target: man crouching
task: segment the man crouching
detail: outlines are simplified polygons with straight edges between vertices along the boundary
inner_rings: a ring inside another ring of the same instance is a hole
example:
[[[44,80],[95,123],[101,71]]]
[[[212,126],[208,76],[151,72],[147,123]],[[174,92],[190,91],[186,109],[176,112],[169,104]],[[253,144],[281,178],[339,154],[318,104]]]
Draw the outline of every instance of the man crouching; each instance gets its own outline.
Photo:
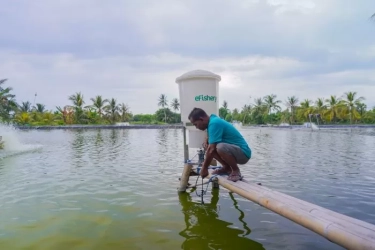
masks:
[[[206,151],[206,156],[201,169],[200,174],[203,179],[208,175],[208,168],[212,160],[212,159],[216,159],[223,167],[212,172],[213,175],[229,175],[227,179],[235,182],[242,179],[238,164],[242,165],[247,163],[251,157],[251,150],[243,137],[237,129],[230,123],[213,114],[209,116],[207,114],[203,109],[198,108],[194,108],[189,115],[188,118],[193,125],[198,129],[203,131],[207,129],[208,138],[206,142],[207,146]]]

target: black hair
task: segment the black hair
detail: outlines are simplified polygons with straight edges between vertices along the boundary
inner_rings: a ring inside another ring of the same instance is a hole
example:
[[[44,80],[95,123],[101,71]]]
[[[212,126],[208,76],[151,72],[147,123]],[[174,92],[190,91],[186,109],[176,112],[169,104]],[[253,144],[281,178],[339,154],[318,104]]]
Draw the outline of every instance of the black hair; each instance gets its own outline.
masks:
[[[208,116],[206,112],[203,109],[199,108],[194,108],[190,113],[188,117],[189,120],[193,119],[195,121],[203,117],[207,117]]]

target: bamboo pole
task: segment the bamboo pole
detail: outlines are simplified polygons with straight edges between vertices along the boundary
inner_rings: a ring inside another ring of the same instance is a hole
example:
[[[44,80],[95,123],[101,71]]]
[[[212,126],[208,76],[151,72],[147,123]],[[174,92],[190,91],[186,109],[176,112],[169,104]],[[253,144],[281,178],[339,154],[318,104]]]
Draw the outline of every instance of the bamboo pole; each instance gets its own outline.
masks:
[[[178,188],[178,192],[185,192],[188,186],[188,183],[191,171],[192,171],[193,165],[191,164],[185,164],[181,177],[180,182],[180,187]]]
[[[375,249],[375,225],[346,216],[324,208],[273,190],[265,187],[243,181],[234,182],[227,180],[225,176],[217,176],[218,183],[229,190],[274,212],[306,228],[347,249]],[[211,178],[211,174],[207,178]]]
[[[187,143],[186,132],[186,128],[184,125],[183,130],[183,142],[184,158],[184,162],[186,162],[189,158],[189,149]]]

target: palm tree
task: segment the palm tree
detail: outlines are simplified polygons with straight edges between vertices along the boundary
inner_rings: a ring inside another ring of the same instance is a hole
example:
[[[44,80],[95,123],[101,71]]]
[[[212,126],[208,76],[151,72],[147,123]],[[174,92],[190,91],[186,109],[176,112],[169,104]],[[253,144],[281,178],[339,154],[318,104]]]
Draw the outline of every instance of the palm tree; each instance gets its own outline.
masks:
[[[290,108],[291,116],[291,123],[293,123],[295,118],[294,117],[295,109],[297,106],[299,101],[297,97],[293,96],[287,98],[286,106],[289,108]]]
[[[228,104],[227,101],[224,100],[223,103],[223,107],[227,112],[228,108]]]
[[[76,93],[76,94],[69,96],[69,98],[68,99],[73,102],[73,107],[75,111],[74,113],[76,121],[76,122],[80,123],[83,117],[83,104],[85,103],[83,97],[84,99],[83,95],[79,92]]]
[[[251,115],[254,120],[259,124],[262,124],[264,120],[263,118],[264,118],[265,109],[266,107],[262,99],[263,98],[255,98],[254,101],[253,107],[251,110]]]
[[[32,109],[37,112],[40,113],[44,113],[45,111],[45,105],[38,103],[37,103],[35,107],[34,105]]]
[[[82,108],[83,104],[85,103],[83,99],[84,98],[82,94],[79,92],[76,93],[76,94],[69,96],[69,100],[72,101],[74,106],[78,108]]]
[[[177,118],[178,119],[176,115],[177,111],[179,110],[180,106],[179,100],[176,98],[174,98],[171,103],[171,106],[174,111],[174,114],[175,122],[177,122]]]
[[[309,121],[308,116],[314,112],[314,107],[311,106],[312,101],[308,99],[305,99],[304,101],[300,103],[300,109],[298,111],[299,115],[304,118],[307,120],[305,121]]]
[[[107,113],[109,116],[110,121],[113,123],[115,123],[118,116],[119,116],[119,112],[120,108],[118,104],[116,99],[112,98],[109,102],[107,106],[104,107],[107,112]]]
[[[343,94],[346,99],[343,100],[343,105],[344,103],[347,107],[349,112],[350,121],[350,124],[352,124],[352,118],[358,118],[359,116],[359,115],[357,111],[354,107],[356,105],[358,105],[362,101],[366,99],[364,97],[360,97],[356,98],[357,94],[357,92],[347,92]]]
[[[164,122],[168,121],[167,120],[166,110],[165,107],[168,107],[167,96],[165,94],[161,94],[158,100],[158,106],[161,106],[164,110],[164,115],[165,117]]]
[[[242,123],[245,124],[246,118],[248,116],[251,114],[251,110],[252,108],[250,104],[248,105],[245,104],[242,108],[241,114],[242,113],[243,115],[243,119]]]
[[[324,112],[327,107],[326,108],[325,102],[323,98],[318,98],[315,103],[315,112],[319,113],[320,114]]]
[[[356,109],[360,116],[361,122],[363,122],[363,118],[366,113],[367,105],[363,103],[357,103],[356,105]]]
[[[31,104],[28,100],[27,102],[23,102],[21,103],[23,104],[19,105],[19,108],[20,112],[30,112],[31,110]]]
[[[175,97],[172,101],[171,106],[172,108],[175,112],[179,110],[180,106],[179,100],[176,98]]]
[[[271,114],[272,110],[277,111],[281,109],[281,108],[278,104],[282,102],[280,100],[276,100],[277,96],[273,94],[270,95],[268,95],[263,98],[265,104],[267,114]]]
[[[121,105],[120,103],[119,110],[121,114],[121,120],[123,121],[127,121],[129,120],[131,115],[129,106],[123,103]]]
[[[328,111],[327,112],[329,115],[331,123],[332,121],[335,122],[338,116],[340,109],[343,105],[343,104],[340,98],[338,98],[334,95],[331,95],[329,99],[326,99]]]
[[[13,89],[12,87],[8,87],[4,88],[1,85],[2,85],[8,80],[6,79],[1,79],[0,81],[0,117],[8,122],[11,118],[11,113],[16,111],[18,108],[18,106],[15,100],[14,101],[15,96],[14,94],[10,94],[10,93]]]
[[[98,95],[94,98],[89,99],[94,103],[90,106],[94,108],[95,108],[98,113],[101,118],[102,116],[102,111],[106,104],[107,102],[108,104],[108,99],[103,99],[101,95]]]
[[[315,110],[314,110],[317,115],[318,113],[321,121],[324,115],[326,111],[327,107],[325,104],[325,102],[323,98],[318,98],[316,102],[315,103]]]

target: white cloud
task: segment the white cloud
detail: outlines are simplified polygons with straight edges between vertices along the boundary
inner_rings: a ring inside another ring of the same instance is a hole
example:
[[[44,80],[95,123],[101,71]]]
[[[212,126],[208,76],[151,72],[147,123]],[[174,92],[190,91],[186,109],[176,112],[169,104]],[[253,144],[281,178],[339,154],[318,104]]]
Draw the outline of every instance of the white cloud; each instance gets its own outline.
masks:
[[[157,98],[163,92],[171,99],[179,94],[175,78],[188,71],[196,69],[208,70],[222,76],[220,100],[227,100],[231,108],[240,108],[249,101],[249,96],[258,97],[273,93],[284,101],[287,96],[296,95],[301,99],[327,97],[331,94],[340,95],[346,91],[357,91],[366,98],[369,106],[375,105],[374,101],[375,43],[375,23],[368,21],[373,3],[369,0],[361,1],[353,8],[337,0],[294,0],[184,1],[111,1],[89,0],[77,1],[69,0],[61,2],[41,0],[29,1],[17,1],[5,0],[0,11],[2,18],[3,28],[0,44],[0,78],[8,78],[20,101],[33,100],[34,93],[38,92],[37,102],[41,102],[51,109],[68,103],[68,96],[81,90],[87,100],[99,94],[109,98],[113,97],[130,105],[133,112],[154,112],[157,108]]]

